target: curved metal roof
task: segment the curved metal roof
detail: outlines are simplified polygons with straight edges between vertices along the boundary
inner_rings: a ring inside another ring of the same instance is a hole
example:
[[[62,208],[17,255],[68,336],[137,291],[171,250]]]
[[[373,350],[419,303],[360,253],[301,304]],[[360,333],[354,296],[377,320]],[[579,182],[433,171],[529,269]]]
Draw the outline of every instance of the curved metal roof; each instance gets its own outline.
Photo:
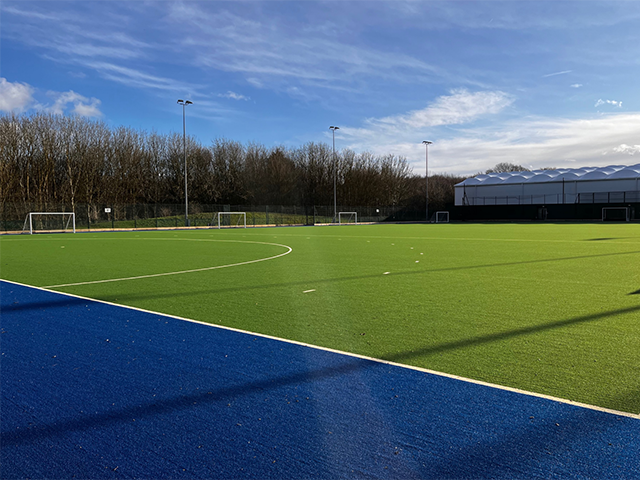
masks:
[[[640,177],[640,163],[633,165],[614,165],[603,167],[584,167],[572,169],[563,168],[554,170],[540,170],[520,172],[506,172],[487,174],[483,174],[467,179],[455,186],[512,184],[523,183],[539,183],[556,182],[569,181],[607,180],[620,179],[635,179]]]

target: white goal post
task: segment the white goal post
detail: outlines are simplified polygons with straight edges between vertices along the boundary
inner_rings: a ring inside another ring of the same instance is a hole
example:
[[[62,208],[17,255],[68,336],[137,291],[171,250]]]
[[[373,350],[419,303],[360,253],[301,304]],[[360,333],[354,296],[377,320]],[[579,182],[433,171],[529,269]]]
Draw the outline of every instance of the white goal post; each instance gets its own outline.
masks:
[[[631,215],[631,209],[628,207],[602,207],[602,221],[625,221],[629,222]]]
[[[435,215],[435,223],[449,223],[449,212],[447,211],[437,211]]]
[[[75,213],[71,212],[30,212],[26,218],[23,227],[23,234],[27,231],[30,234],[41,232],[45,233],[60,232],[67,233],[71,231],[76,234]]]
[[[357,226],[357,212],[339,212],[338,215],[338,223],[339,225],[346,224],[356,224]],[[345,220],[343,222],[343,218],[344,216]]]
[[[229,216],[229,227],[236,228],[246,228],[246,212],[218,212],[214,217],[212,222],[209,226],[216,226],[216,218],[217,220],[217,227],[218,229],[222,228],[222,216]],[[236,224],[232,224],[233,216],[237,216],[235,223]]]

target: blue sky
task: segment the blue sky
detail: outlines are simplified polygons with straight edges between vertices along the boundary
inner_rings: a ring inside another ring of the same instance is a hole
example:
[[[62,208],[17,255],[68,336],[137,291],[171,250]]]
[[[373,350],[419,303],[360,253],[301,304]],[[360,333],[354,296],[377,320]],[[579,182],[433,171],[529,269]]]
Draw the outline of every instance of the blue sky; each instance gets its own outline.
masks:
[[[182,107],[176,104],[178,97],[195,102],[187,108],[187,131],[206,146],[219,137],[240,141],[294,147],[310,141],[331,143],[330,125],[337,125],[336,147],[406,156],[417,174],[424,174],[424,139],[434,142],[429,148],[429,173],[473,174],[505,161],[533,168],[640,164],[640,1],[489,1],[362,1],[350,2],[276,1],[227,2],[115,1],[35,2],[2,0],[0,10],[0,112],[49,111],[98,118],[115,127],[121,125],[157,132],[182,131]]]

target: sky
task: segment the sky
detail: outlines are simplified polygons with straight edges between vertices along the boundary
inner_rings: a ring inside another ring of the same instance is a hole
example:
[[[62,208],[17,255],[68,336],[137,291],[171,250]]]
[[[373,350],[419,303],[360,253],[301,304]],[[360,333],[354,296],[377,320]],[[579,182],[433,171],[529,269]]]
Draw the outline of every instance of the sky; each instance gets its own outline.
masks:
[[[98,119],[113,127],[124,126],[161,133],[182,132],[182,111],[178,98],[194,102],[186,108],[187,133],[207,147],[217,138],[295,148],[308,142],[332,143],[331,126],[340,126],[335,133],[336,148],[405,156],[416,174],[424,175],[427,139],[429,172],[469,175],[484,171],[503,161],[531,168],[630,165],[640,163],[640,1],[456,1],[130,1],[1,1],[0,6],[0,113],[50,112]]]

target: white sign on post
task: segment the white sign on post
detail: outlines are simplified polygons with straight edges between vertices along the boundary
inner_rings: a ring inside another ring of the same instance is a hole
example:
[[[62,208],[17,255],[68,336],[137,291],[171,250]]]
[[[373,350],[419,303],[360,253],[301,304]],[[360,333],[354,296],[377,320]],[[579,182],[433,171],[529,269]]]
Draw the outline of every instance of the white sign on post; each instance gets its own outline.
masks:
[[[104,209],[105,213],[111,213],[111,208],[107,207]]]

